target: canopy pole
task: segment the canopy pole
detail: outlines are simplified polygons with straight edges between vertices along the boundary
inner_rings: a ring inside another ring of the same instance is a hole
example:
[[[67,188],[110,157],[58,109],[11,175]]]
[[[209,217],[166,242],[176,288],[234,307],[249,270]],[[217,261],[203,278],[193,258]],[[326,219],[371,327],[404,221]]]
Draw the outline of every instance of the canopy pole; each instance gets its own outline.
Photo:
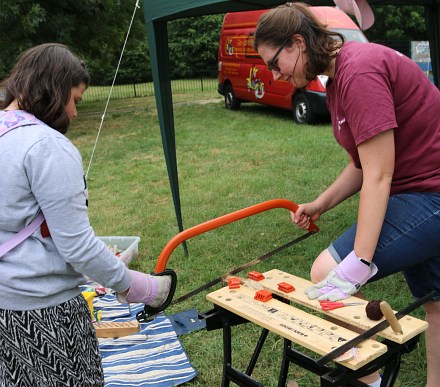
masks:
[[[163,147],[174,205],[179,231],[183,231],[178,175],[176,151],[175,138],[175,130],[173,113],[172,94],[169,64],[168,34],[166,21],[159,22],[150,20],[147,24],[147,31],[152,72],[154,84],[155,96]],[[188,252],[186,241],[183,246],[186,257]],[[148,20],[147,14],[145,19]]]
[[[434,83],[440,89],[440,49],[439,51],[440,43],[440,4],[435,4],[425,6],[425,18],[427,31],[429,39],[430,53]]]

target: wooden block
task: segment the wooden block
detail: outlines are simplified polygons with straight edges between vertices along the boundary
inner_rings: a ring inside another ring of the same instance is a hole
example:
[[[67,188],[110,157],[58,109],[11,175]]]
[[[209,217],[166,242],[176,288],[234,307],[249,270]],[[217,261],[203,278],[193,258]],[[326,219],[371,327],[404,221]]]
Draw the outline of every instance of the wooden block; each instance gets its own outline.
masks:
[[[99,338],[114,338],[131,335],[140,331],[139,321],[119,322],[114,322],[107,321],[103,322],[93,323],[96,331],[96,336]]]
[[[207,295],[209,301],[273,332],[321,355],[325,355],[353,338],[357,337],[357,333],[334,324],[319,317],[306,312],[275,299],[263,303],[254,299],[255,292],[245,287],[237,289],[231,289],[225,287]],[[350,359],[336,361],[351,369],[358,369],[387,351],[387,346],[374,340],[368,339],[355,348],[356,354]],[[288,281],[296,286],[295,282]],[[284,298],[286,293],[282,292]],[[276,285],[281,281],[277,280]]]
[[[259,282],[264,288],[284,298],[317,311],[321,312],[334,318],[364,330],[367,330],[384,320],[384,318],[378,321],[371,320],[366,315],[365,307],[368,301],[353,296],[342,301],[349,303],[352,302],[361,302],[361,305],[349,306],[328,311],[323,312],[320,305],[317,300],[310,300],[304,292],[306,288],[313,284],[309,281],[304,279],[290,274],[277,269],[274,269],[264,273],[265,278]],[[427,329],[428,325],[426,321],[408,315],[398,319],[403,333],[401,334],[395,333],[390,326],[377,334],[377,335],[400,344],[404,343]],[[295,287],[296,291],[289,293],[282,292],[278,288],[278,284],[284,281],[290,283]]]

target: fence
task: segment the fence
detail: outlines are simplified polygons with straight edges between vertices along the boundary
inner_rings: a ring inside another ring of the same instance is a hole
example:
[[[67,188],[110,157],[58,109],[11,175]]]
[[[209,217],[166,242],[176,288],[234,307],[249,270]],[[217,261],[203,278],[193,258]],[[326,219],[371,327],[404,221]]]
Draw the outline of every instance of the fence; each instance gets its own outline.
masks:
[[[201,77],[197,79],[171,80],[172,94],[188,94],[203,92],[217,92],[218,82],[217,78],[207,78]],[[154,96],[154,87],[153,82],[149,82],[145,83],[138,83],[122,85],[114,85],[111,96],[112,99],[118,99],[138,97]],[[90,86],[82,99],[83,102],[91,102],[107,100],[111,87],[109,86]]]

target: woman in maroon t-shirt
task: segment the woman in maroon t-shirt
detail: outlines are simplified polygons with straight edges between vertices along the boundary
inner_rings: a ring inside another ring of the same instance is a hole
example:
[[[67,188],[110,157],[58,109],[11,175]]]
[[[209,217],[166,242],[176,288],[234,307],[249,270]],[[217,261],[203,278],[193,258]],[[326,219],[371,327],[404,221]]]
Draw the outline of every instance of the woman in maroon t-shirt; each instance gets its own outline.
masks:
[[[358,221],[317,257],[311,269],[311,279],[316,284],[305,291],[310,299],[338,301],[356,293],[363,284],[402,271],[414,297],[420,298],[435,290],[436,295],[424,306],[429,327],[426,333],[427,363],[427,387],[437,386],[440,375],[440,335],[437,328],[440,322],[440,287],[440,120],[437,112],[440,107],[440,93],[415,63],[398,52],[376,44],[351,42],[345,43],[342,35],[325,29],[304,4],[287,3],[266,13],[260,18],[255,34],[254,45],[273,74],[274,80],[285,80],[302,89],[318,75],[328,75],[327,102],[331,116],[335,139],[349,154],[349,162],[335,181],[312,202],[301,204],[292,219],[300,228],[306,228],[323,214],[354,194],[360,193]],[[371,386],[379,386],[380,380],[376,373],[361,379]]]

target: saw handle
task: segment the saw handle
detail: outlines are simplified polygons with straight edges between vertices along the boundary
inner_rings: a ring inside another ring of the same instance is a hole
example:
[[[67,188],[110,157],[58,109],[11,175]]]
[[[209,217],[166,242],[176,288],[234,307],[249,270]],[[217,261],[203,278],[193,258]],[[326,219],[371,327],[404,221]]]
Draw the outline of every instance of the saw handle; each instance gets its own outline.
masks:
[[[171,281],[169,293],[166,299],[163,304],[158,307],[153,307],[148,305],[144,305],[143,311],[138,312],[136,316],[137,320],[141,323],[151,321],[155,315],[165,310],[171,303],[176,289],[177,281],[177,276],[175,272],[171,269],[167,269],[163,271],[158,273],[152,273],[152,275],[161,276],[171,276]]]
[[[172,238],[165,246],[160,255],[154,271],[156,273],[164,272],[169,257],[176,247],[183,242],[193,237],[203,233],[247,217],[275,208],[284,208],[294,212],[298,210],[298,205],[291,201],[286,199],[273,199],[230,213],[189,228],[181,232]],[[315,233],[319,231],[319,228],[311,221],[308,230],[311,233]]]

